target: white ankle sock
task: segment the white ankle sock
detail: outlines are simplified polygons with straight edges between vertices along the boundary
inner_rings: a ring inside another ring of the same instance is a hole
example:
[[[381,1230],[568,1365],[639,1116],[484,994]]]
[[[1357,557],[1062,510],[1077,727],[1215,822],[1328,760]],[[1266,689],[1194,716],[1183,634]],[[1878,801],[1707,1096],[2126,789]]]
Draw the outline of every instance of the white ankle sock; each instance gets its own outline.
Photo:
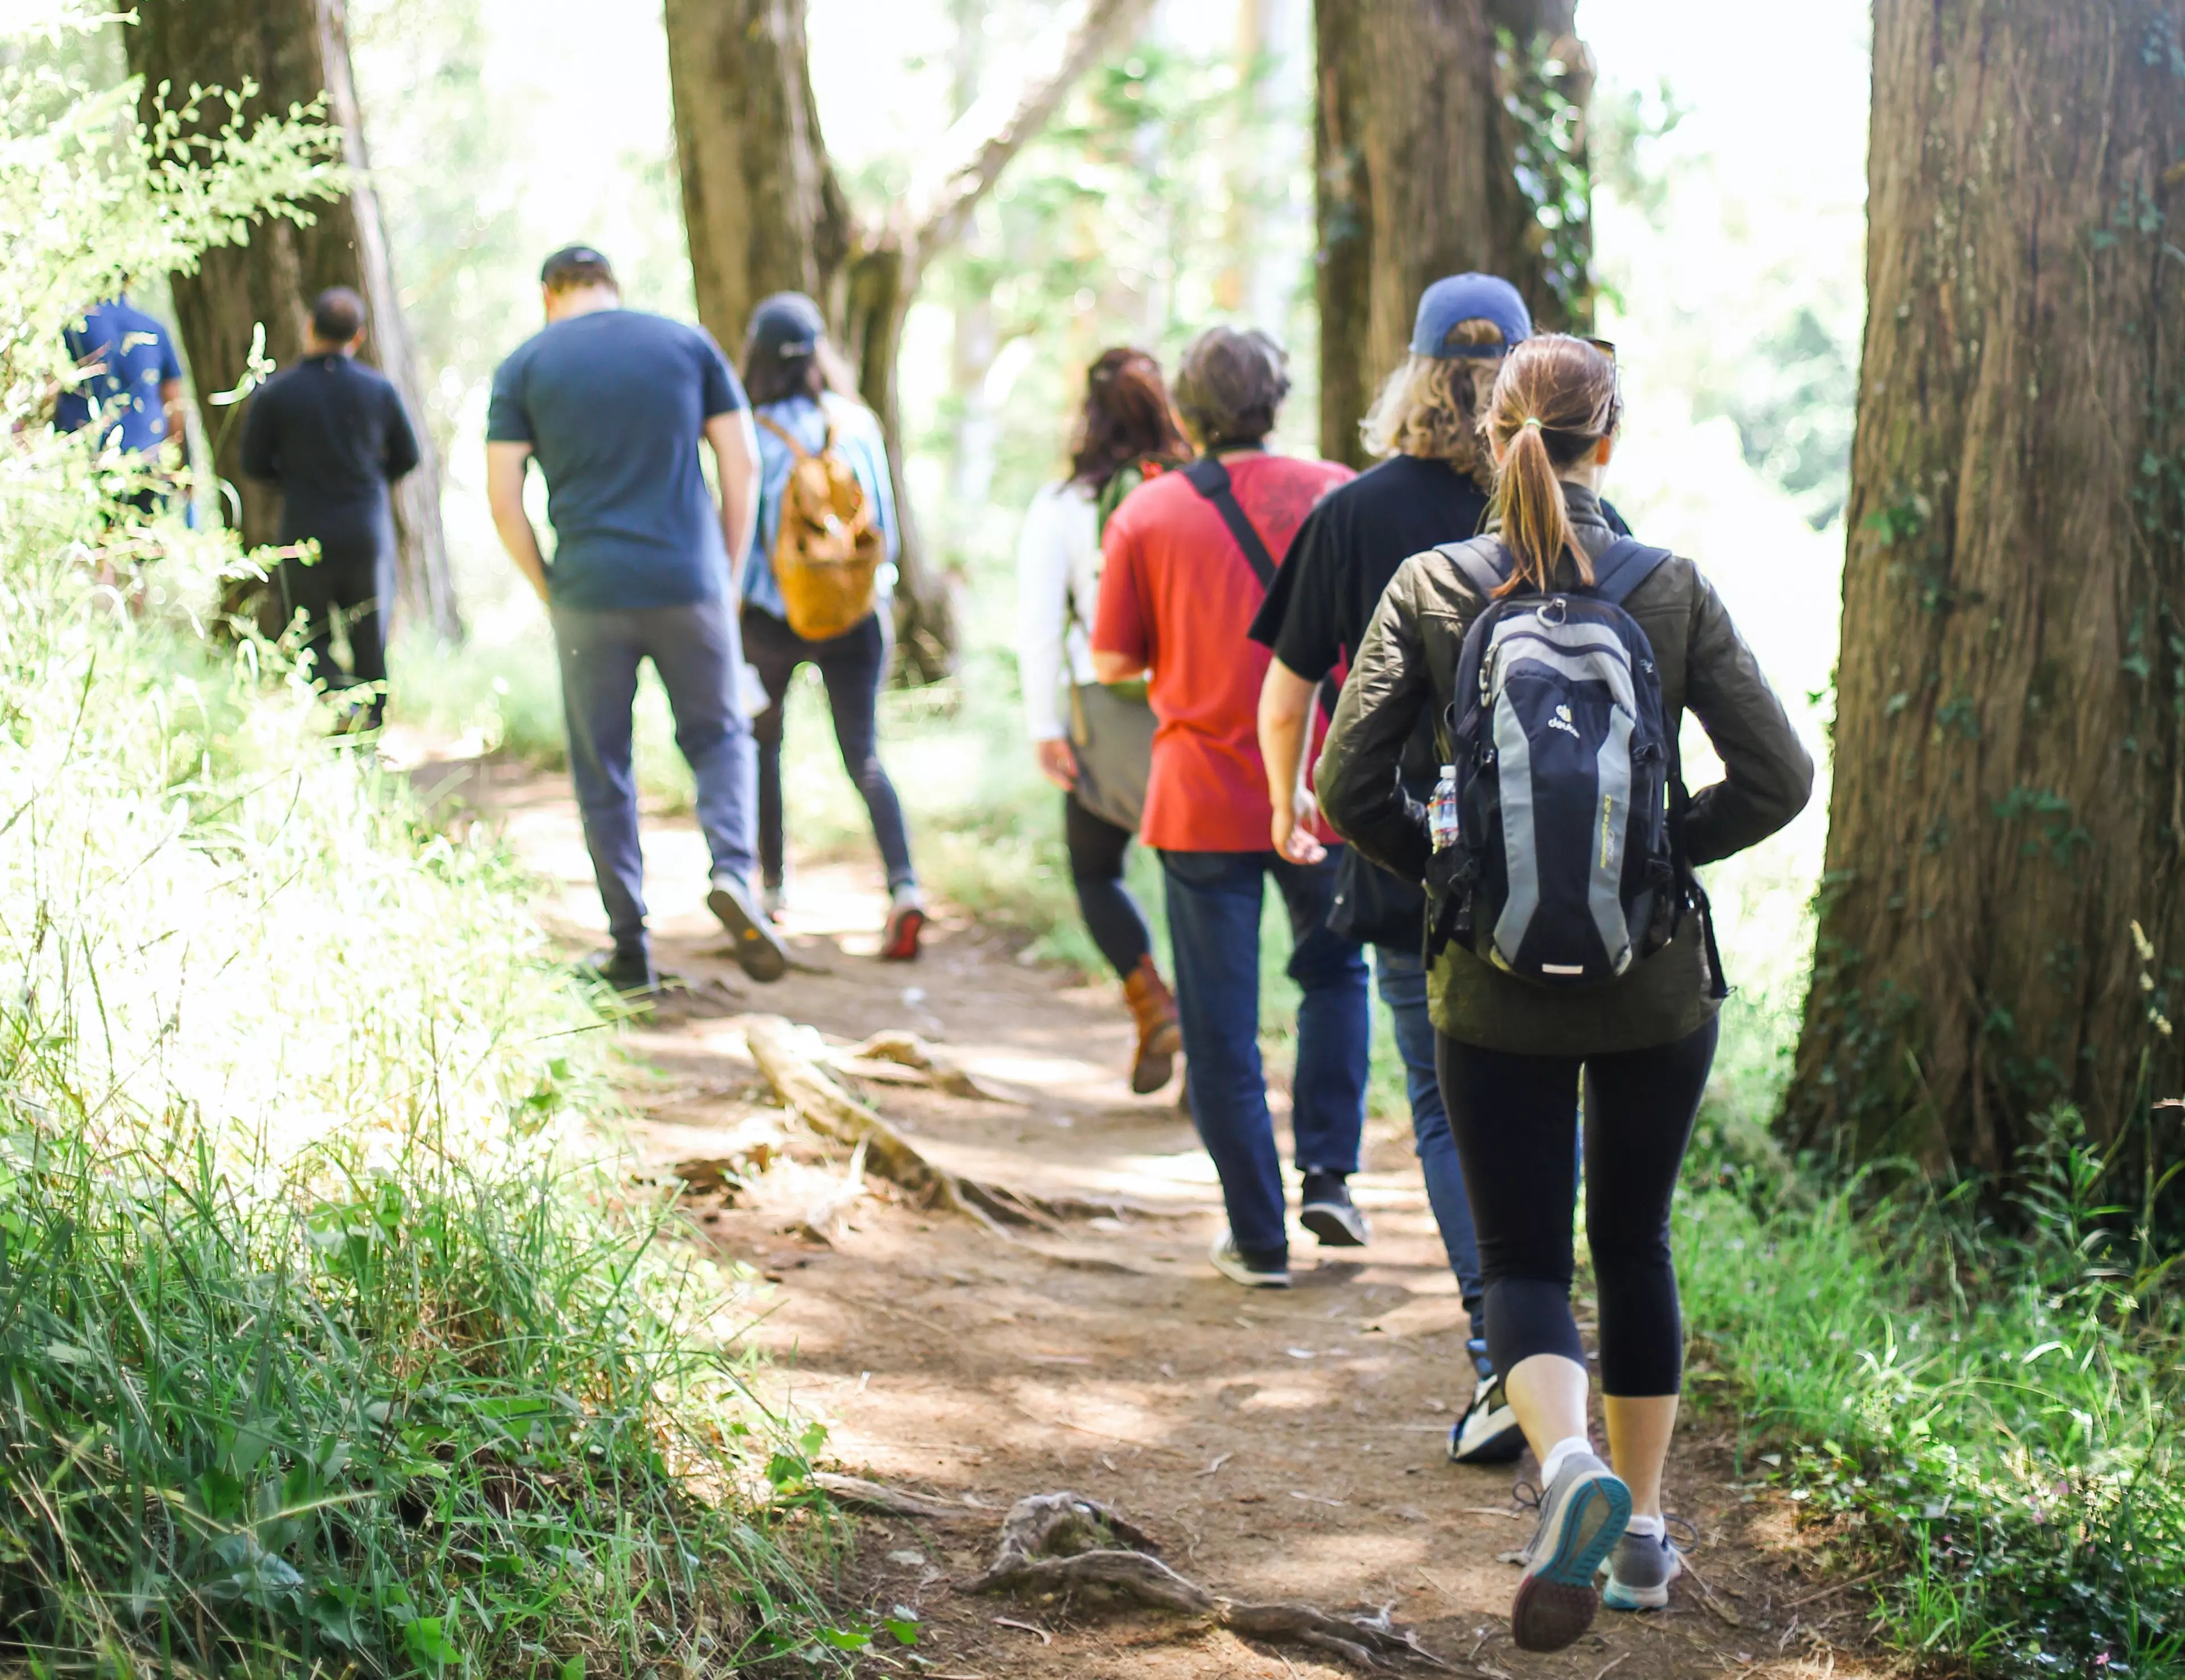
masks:
[[[1569,1457],[1577,1453],[1588,1453],[1591,1451],[1590,1440],[1582,1435],[1565,1438],[1555,1443],[1541,1462],[1541,1479],[1543,1487],[1551,1486]]]
[[[1643,1538],[1660,1539],[1666,1534],[1665,1520],[1660,1515],[1645,1515],[1635,1514],[1629,1521],[1626,1532]]]

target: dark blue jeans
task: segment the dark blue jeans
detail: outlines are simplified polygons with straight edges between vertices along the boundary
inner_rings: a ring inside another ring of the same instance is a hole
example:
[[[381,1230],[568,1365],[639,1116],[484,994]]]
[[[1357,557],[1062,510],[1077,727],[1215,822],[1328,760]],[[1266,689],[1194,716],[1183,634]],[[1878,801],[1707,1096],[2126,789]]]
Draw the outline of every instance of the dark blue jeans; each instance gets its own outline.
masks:
[[[550,611],[562,677],[572,773],[587,846],[615,945],[625,952],[644,951],[647,943],[637,798],[633,767],[633,708],[640,662],[650,657],[670,701],[678,746],[691,767],[696,787],[696,815],[715,868],[748,880],[752,869],[756,768],[752,732],[738,703],[738,669],[741,658],[735,611],[726,601],[716,600],[671,607],[625,611],[586,611],[556,606]]]
[[[1260,924],[1264,881],[1271,876],[1288,913],[1294,944],[1288,973],[1301,986],[1292,1122],[1298,1170],[1348,1175],[1357,1170],[1370,1049],[1370,1013],[1366,969],[1361,947],[1327,930],[1336,867],[1333,856],[1317,866],[1297,866],[1266,852],[1162,852],[1182,1032],[1194,1123],[1218,1172],[1232,1231],[1239,1247],[1256,1261],[1287,1257],[1286,1200],[1258,1043]]]
[[[1484,1294],[1476,1235],[1460,1158],[1450,1130],[1436,1069],[1436,1032],[1428,1010],[1428,969],[1418,951],[1377,946],[1374,961],[1378,990],[1393,1018],[1394,1035],[1405,1069],[1415,1141],[1430,1204],[1475,1337],[1484,1334]]]

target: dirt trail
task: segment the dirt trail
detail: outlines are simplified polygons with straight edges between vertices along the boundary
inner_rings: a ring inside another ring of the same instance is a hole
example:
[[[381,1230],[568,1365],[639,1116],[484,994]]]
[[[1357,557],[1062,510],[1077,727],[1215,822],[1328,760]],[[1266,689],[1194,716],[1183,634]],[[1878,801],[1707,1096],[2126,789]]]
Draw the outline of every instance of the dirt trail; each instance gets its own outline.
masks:
[[[1037,1194],[1115,1199],[1116,1210],[1013,1242],[908,1205],[875,1179],[821,1243],[797,1231],[813,1198],[842,1183],[843,1161],[767,1172],[756,1192],[691,1197],[706,1237],[775,1281],[779,1298],[751,1337],[770,1350],[779,1388],[827,1425],[841,1467],[964,1505],[964,1521],[863,1521],[850,1588],[876,1611],[910,1605],[925,1626],[918,1649],[860,1669],[970,1677],[1286,1677],[1347,1671],[1169,1618],[968,1596],[953,1589],[986,1562],[1001,1515],[1020,1496],[1067,1488],[1112,1504],[1154,1535],[1179,1571],[1226,1596],[1393,1608],[1461,1673],[1629,1680],[1724,1672],[1782,1677],[1882,1673],[1856,1656],[1869,1600],[1863,1588],[1805,1573],[1788,1511],[1733,1485],[1729,1452],[1704,1422],[1685,1437],[1672,1469],[1670,1506],[1695,1523],[1702,1543],[1665,1613],[1601,1616],[1591,1636],[1552,1658],[1516,1651],[1505,1618],[1517,1571],[1499,1559],[1532,1528],[1512,1501],[1512,1471],[1450,1466],[1444,1436],[1469,1388],[1465,1326],[1400,1116],[1375,1119],[1356,1192],[1375,1225],[1364,1251],[1295,1250],[1293,1291],[1250,1294],[1215,1276],[1203,1257],[1221,1222],[1213,1173],[1171,1097],[1132,1098],[1124,1080],[1131,1037],[1114,988],[1020,960],[1023,940],[942,906],[916,966],[873,960],[883,902],[869,865],[810,864],[796,876],[786,929],[813,968],[763,989],[742,980],[703,905],[704,850],[687,822],[648,823],[646,849],[660,964],[701,985],[702,1007],[625,1035],[629,1056],[659,1076],[634,1080],[638,1148],[658,1172],[722,1153],[724,1136],[770,1110],[737,1021],[740,1012],[780,1013],[841,1043],[905,1027],[941,1045],[1005,1102],[876,1082],[858,1091],[943,1165]],[[566,783],[504,767],[426,765],[416,773],[478,806],[558,890],[539,911],[576,950],[599,940],[601,919]]]

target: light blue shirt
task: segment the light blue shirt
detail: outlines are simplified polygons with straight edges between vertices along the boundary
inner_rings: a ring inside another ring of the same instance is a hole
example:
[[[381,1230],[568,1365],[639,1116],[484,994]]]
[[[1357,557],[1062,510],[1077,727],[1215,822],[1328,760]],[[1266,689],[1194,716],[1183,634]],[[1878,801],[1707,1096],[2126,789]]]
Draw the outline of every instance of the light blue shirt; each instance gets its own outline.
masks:
[[[861,405],[830,395],[824,407],[800,395],[756,409],[755,416],[784,428],[810,452],[818,453],[825,444],[829,421],[834,426],[834,446],[849,465],[871,502],[884,537],[886,559],[891,567],[899,555],[899,532],[883,435],[877,416]],[[779,527],[780,503],[795,458],[789,446],[762,424],[757,427],[759,502],[753,549],[743,572],[743,599],[779,618],[787,619],[787,610],[772,567],[771,555]]]

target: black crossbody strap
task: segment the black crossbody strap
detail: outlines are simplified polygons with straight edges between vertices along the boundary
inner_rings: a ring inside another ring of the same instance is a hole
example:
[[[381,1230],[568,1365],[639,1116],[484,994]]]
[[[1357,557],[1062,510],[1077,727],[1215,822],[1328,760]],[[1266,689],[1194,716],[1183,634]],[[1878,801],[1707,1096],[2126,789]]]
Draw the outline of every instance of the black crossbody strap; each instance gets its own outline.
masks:
[[[1193,462],[1182,472],[1193,488],[1216,509],[1264,589],[1271,589],[1277,572],[1276,562],[1237,499],[1227,469],[1217,458],[1209,455]]]

